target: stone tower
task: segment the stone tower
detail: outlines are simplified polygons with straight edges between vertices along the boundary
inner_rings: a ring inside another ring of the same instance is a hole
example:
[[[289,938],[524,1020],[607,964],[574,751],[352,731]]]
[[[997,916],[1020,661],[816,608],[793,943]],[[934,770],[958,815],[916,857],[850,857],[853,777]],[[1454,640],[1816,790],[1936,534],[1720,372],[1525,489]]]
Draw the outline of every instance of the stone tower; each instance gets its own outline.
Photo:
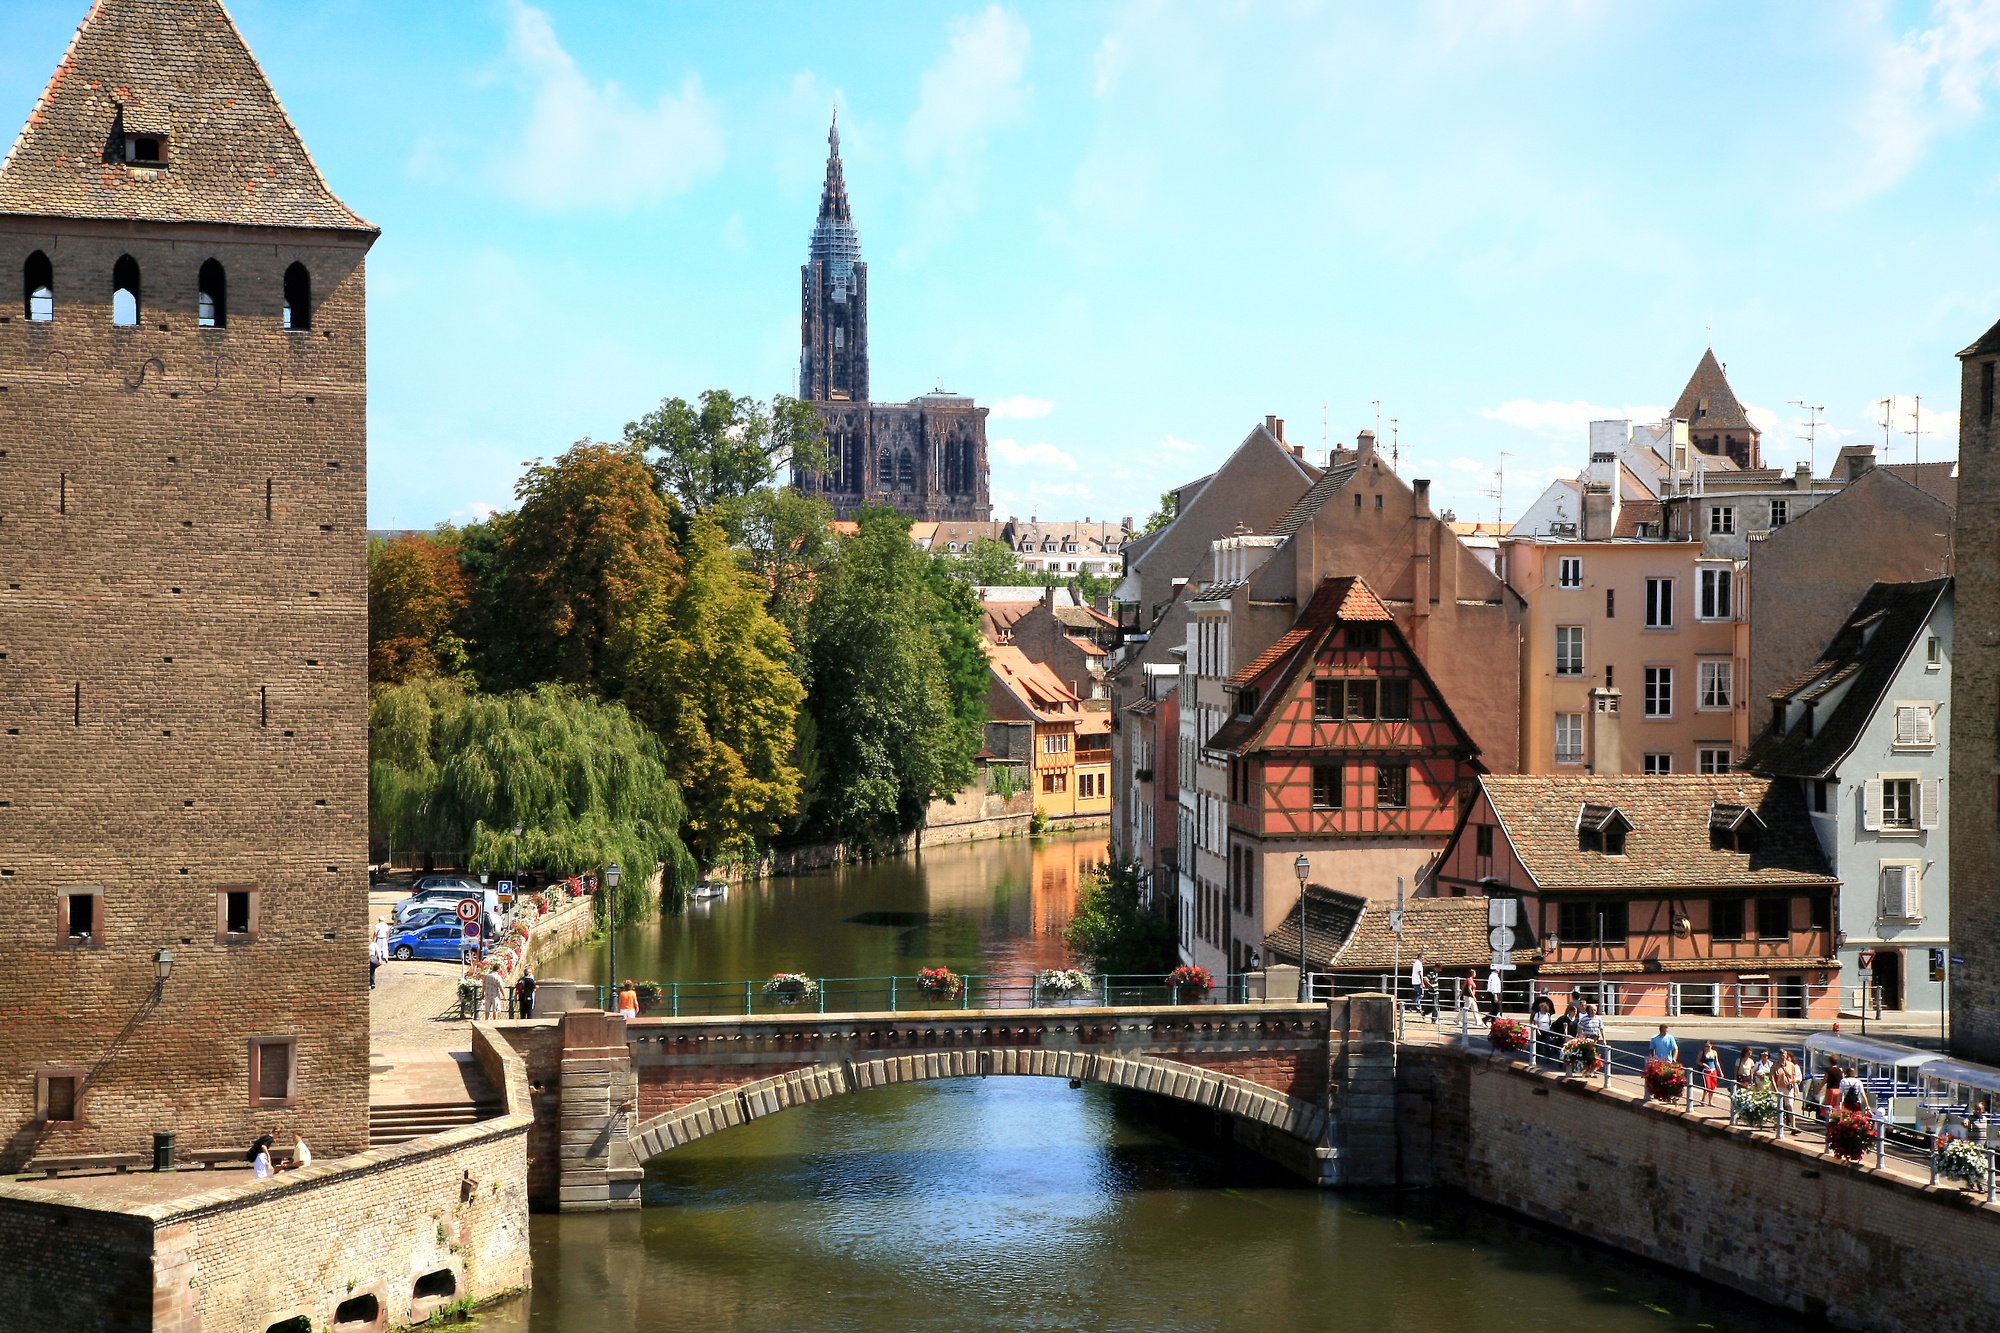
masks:
[[[246,1145],[254,1131],[299,1132],[324,1156],[367,1144],[367,894],[364,259],[378,232],[334,196],[219,0],[96,0],[0,170],[0,796],[0,972],[9,993],[0,1038],[0,1172],[39,1154],[145,1151],[155,1130],[176,1130],[185,1149]]]
[[[802,268],[802,346],[799,397],[814,402],[848,401],[866,403],[870,389],[867,344],[867,264],[860,259],[860,244],[847,197],[836,117],[828,135],[829,151],[819,213],[810,240],[808,261]]]
[[[1982,1062],[2000,1062],[2000,837],[2000,649],[2000,459],[1994,448],[2000,433],[1995,411],[1996,365],[2000,365],[2000,323],[1962,352],[1958,502],[1954,525],[1955,614],[1949,722],[1952,952],[1966,958],[1964,966],[1951,968],[1949,991],[1953,1053]]]
[[[1761,469],[1760,431],[1750,420],[1728,382],[1725,370],[1710,348],[1706,350],[1669,415],[1689,422],[1690,440],[1701,453],[1731,458],[1742,469]]]

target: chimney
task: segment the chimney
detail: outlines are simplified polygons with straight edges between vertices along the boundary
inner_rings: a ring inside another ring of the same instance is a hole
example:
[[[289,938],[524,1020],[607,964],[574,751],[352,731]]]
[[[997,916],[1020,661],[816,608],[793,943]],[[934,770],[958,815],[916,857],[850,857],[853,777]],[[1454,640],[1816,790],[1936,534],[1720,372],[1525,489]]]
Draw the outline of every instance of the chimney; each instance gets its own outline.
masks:
[[[1872,446],[1852,446],[1844,450],[1848,464],[1848,482],[1853,482],[1875,466],[1874,450]]]
[[[1283,444],[1281,420],[1273,414],[1266,414],[1263,419],[1264,429],[1270,437],[1281,444]]]
[[[1284,419],[1280,417],[1273,417],[1275,439],[1281,444],[1286,444],[1284,426]]]
[[[1794,476],[1794,489],[1805,490],[1809,489],[1812,481],[1810,465],[1808,462],[1800,462],[1795,465]]]
[[[1127,532],[1134,530],[1134,521],[1132,517],[1126,516],[1121,521],[1122,528]]]
[[[1044,589],[1042,601],[1044,607],[1053,612],[1057,605],[1057,589],[1052,584]]]
[[[1427,479],[1415,479],[1412,483],[1415,507],[1418,515],[1426,517],[1430,516],[1429,494],[1431,482]]]
[[[1583,490],[1581,537],[1586,540],[1602,540],[1611,538],[1615,534],[1620,514],[1622,496],[1619,487],[1619,464],[1615,453],[1593,451]]]
[[[1622,734],[1620,710],[1621,691],[1614,687],[1595,687],[1590,692],[1591,702],[1589,748],[1590,772],[1596,776],[1615,775],[1622,772]]]
[[[1375,452],[1376,440],[1375,433],[1371,430],[1363,430],[1357,435],[1356,453],[1359,459],[1364,460],[1372,458]]]

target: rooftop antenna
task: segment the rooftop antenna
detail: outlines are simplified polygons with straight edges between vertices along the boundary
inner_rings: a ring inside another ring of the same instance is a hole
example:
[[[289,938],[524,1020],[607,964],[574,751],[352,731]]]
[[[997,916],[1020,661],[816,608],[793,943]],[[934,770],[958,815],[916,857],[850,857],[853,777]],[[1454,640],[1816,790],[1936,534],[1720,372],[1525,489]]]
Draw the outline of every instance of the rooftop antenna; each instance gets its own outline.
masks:
[[[1381,428],[1381,418],[1380,407],[1381,405],[1379,400],[1371,400],[1371,405],[1375,410],[1375,434],[1378,445]]]
[[[1884,453],[1883,462],[1887,463],[1887,458],[1891,442],[1893,396],[1879,401],[1878,405],[1883,409],[1883,418],[1880,424],[1884,431]]]
[[[1913,400],[1913,428],[1905,433],[1913,437],[1913,462],[1921,464],[1921,395],[1916,395]]]
[[[1399,445],[1398,418],[1390,418],[1390,424],[1392,436],[1392,470],[1399,470]]]
[[[1494,471],[1494,486],[1490,489],[1482,491],[1481,494],[1496,499],[1496,528],[1504,527],[1504,464],[1506,459],[1513,455],[1503,450],[1498,456],[1499,460]]]
[[[1809,454],[1809,467],[1808,474],[1809,480],[1816,471],[1816,449],[1815,445],[1818,414],[1825,410],[1825,405],[1812,405],[1800,400],[1791,400],[1790,405],[1806,408],[1809,414],[1805,439],[1808,444]]]
[[[1322,453],[1330,455],[1329,421],[1328,406],[1323,403],[1322,408]]]

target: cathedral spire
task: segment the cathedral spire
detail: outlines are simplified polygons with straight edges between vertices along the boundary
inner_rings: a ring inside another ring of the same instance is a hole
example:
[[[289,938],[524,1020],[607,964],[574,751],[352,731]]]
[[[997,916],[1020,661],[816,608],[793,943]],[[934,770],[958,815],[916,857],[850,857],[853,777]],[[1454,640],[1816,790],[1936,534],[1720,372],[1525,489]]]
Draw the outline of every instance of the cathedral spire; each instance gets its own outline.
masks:
[[[814,261],[828,261],[841,266],[842,276],[860,256],[859,235],[853,224],[841,157],[836,108],[828,137],[829,149],[819,214],[812,234],[809,256]]]

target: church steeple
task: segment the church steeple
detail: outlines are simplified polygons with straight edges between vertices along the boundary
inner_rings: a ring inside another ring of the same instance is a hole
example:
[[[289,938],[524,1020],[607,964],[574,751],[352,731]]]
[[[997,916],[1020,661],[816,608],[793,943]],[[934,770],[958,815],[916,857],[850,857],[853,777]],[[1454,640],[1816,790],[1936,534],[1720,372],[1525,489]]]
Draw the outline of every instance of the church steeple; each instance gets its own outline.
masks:
[[[858,232],[854,226],[841,157],[836,111],[828,137],[829,151],[819,212],[811,235],[808,260],[802,271],[802,347],[799,396],[809,400],[868,400],[868,368],[866,338],[866,264],[861,262]]]

